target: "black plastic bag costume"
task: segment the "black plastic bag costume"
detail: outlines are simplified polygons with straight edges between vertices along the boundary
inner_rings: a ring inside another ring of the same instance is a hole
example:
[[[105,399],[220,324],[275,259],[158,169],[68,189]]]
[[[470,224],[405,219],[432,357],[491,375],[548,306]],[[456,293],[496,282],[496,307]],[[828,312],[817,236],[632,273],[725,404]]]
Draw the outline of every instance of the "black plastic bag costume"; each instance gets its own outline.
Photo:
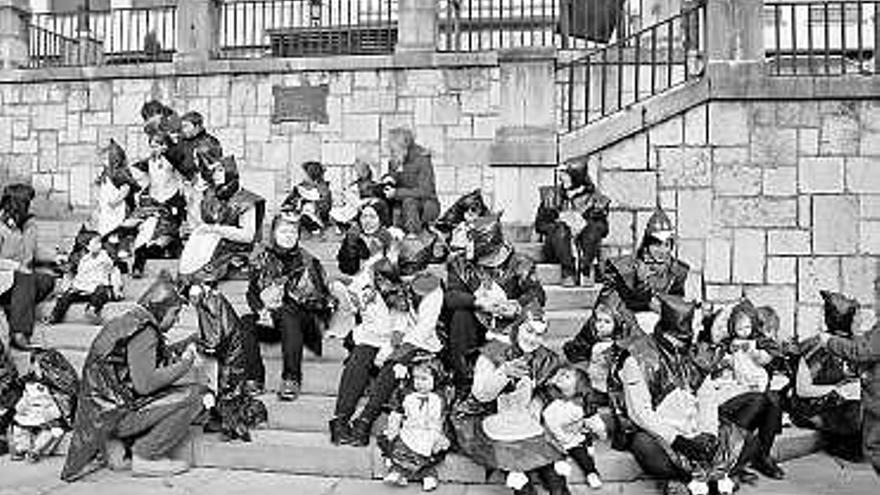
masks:
[[[260,363],[259,347],[253,334],[246,331],[244,326],[232,306],[223,294],[213,289],[206,289],[192,299],[198,315],[199,325],[199,347],[202,352],[216,358],[219,364],[217,399],[215,407],[215,418],[219,431],[230,439],[239,439],[250,442],[250,430],[268,419],[267,409],[261,401],[247,394],[243,386],[249,375],[248,366],[255,361]]]

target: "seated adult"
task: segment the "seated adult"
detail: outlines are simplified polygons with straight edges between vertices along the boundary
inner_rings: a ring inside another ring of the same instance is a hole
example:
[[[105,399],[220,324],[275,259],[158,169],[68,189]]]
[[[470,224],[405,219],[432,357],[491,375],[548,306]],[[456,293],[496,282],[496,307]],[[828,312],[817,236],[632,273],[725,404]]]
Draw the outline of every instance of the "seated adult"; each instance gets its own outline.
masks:
[[[4,309],[10,333],[10,343],[12,347],[23,350],[29,348],[34,327],[36,306],[51,294],[55,285],[55,278],[48,274],[34,271],[34,264],[38,261],[49,261],[52,257],[40,252],[37,241],[37,225],[29,210],[36,191],[28,184],[12,184],[4,187],[0,201],[0,305]]]
[[[295,211],[282,213],[273,219],[269,240],[256,251],[250,262],[247,301],[252,311],[264,322],[271,322],[274,329],[280,336],[282,353],[282,383],[278,395],[281,401],[293,401],[299,396],[302,380],[302,359],[304,345],[320,356],[322,349],[322,326],[332,311],[333,303],[320,261],[300,246],[301,214]],[[257,382],[263,382],[265,377],[255,376]],[[257,383],[261,389],[263,383]],[[257,365],[262,369],[262,362]]]
[[[389,166],[390,183],[384,190],[385,197],[391,201],[394,212],[395,225],[401,228],[408,234],[417,234],[436,220],[440,213],[439,201],[437,197],[435,176],[430,154],[427,150],[416,144],[412,132],[405,128],[394,128],[389,133],[389,150],[392,156]]]
[[[187,201],[187,232],[194,230],[202,221],[201,211],[204,189],[204,182],[209,181],[210,171],[205,169],[207,164],[212,164],[220,160],[223,156],[222,146],[218,139],[206,131],[203,117],[199,112],[191,111],[183,115],[180,120],[180,139],[177,144],[168,151],[167,155],[172,163],[178,170],[184,179],[182,189]]]
[[[792,400],[792,420],[796,425],[820,431],[826,440],[827,451],[835,455],[849,459],[860,459],[862,455],[860,442],[861,406],[860,378],[857,366],[821,345],[817,338],[806,341],[797,366],[794,393]],[[858,302],[842,294],[822,290],[821,294],[824,304],[824,323],[828,334],[850,340],[854,335],[853,326],[858,308]]]
[[[741,452],[747,432],[735,425],[718,419],[718,399],[711,388],[702,387],[708,372],[697,360],[691,344],[694,332],[692,327],[695,305],[677,296],[664,295],[659,297],[661,308],[660,319],[654,332],[633,341],[626,350],[615,370],[615,380],[609,382],[609,392],[616,423],[622,430],[623,447],[632,452],[645,473],[662,481],[665,493],[708,494],[708,481],[717,481],[719,493],[732,493],[735,484],[729,477]]]
[[[652,332],[659,308],[658,296],[665,294],[683,296],[689,269],[688,265],[674,257],[674,229],[670,220],[662,209],[657,208],[648,221],[641,241],[635,253],[606,261],[598,278],[604,284],[602,292],[616,291],[630,311],[634,312],[645,332]]]
[[[329,184],[326,180],[324,167],[321,163],[314,161],[302,163],[302,168],[306,176],[300,183],[296,185],[283,202],[282,208],[288,207],[300,210],[303,216],[302,222],[305,229],[311,233],[320,233],[329,223],[333,200]]]
[[[194,230],[181,253],[180,273],[185,280],[206,283],[214,283],[225,278],[231,268],[244,266],[253,247],[260,241],[265,210],[265,200],[256,194],[240,186],[238,169],[234,158],[228,157],[210,165],[211,176],[210,186],[203,199],[201,211],[203,223]]]
[[[880,476],[880,323],[875,323],[871,330],[861,335],[850,338],[835,336],[826,331],[819,335],[822,344],[835,356],[843,358],[849,362],[860,367],[863,371],[862,390],[862,444],[876,473]],[[874,304],[875,312],[880,311],[880,275],[874,280]]]
[[[134,258],[132,266],[132,275],[137,278],[141,277],[148,259],[178,257],[181,247],[180,230],[186,215],[186,201],[181,191],[182,181],[180,174],[165,157],[166,152],[173,143],[169,134],[152,134],[149,139],[151,151],[150,157],[146,160],[135,163],[132,167],[142,191],[138,199],[138,205],[130,217],[124,222],[124,226],[136,229],[137,234],[133,242]]]
[[[565,455],[531,412],[540,407],[539,391],[548,386],[553,375],[563,364],[559,356],[544,346],[543,337],[547,327],[541,309],[525,308],[512,323],[481,348],[474,369],[473,384],[465,398],[454,406],[451,419],[460,451],[482,466],[507,472],[507,484],[517,494],[535,494],[536,487],[542,485],[553,495],[565,495],[569,493],[566,481],[555,469],[554,462],[564,459]]]
[[[452,254],[447,263],[447,289],[444,303],[448,316],[449,339],[447,359],[453,371],[455,384],[460,392],[470,389],[470,371],[474,351],[484,344],[487,332],[496,332],[510,324],[525,306],[544,306],[546,295],[537,277],[534,262],[527,257],[518,253],[504,240],[499,216],[493,215],[476,220],[470,234],[470,243],[465,251]]]
[[[187,437],[189,427],[203,411],[203,396],[206,391],[202,386],[177,384],[195,364],[198,357],[195,344],[190,344],[178,358],[174,355],[165,340],[165,335],[174,325],[185,302],[167,275],[163,273],[139,299],[137,306],[106,323],[92,342],[82,371],[82,381],[71,444],[62,474],[63,479],[71,481],[84,474],[88,465],[96,459],[116,469],[125,468],[124,456],[128,445],[131,449],[131,468],[134,475],[147,476],[164,476],[182,473],[188,469],[187,461],[169,459],[170,452]]]

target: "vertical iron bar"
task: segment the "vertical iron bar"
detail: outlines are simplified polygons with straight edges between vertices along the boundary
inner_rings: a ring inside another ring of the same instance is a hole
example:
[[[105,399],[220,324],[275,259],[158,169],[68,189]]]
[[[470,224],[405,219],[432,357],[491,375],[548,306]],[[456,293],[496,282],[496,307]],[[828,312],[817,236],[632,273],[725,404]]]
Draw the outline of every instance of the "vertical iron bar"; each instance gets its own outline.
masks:
[[[575,65],[575,61],[570,61],[568,69],[568,103],[567,128],[570,133],[573,129],[574,96],[575,84],[575,74],[574,69]]]
[[[839,3],[841,13],[840,26],[841,42],[840,40],[841,56],[841,70],[844,75],[847,71],[846,62],[847,55],[846,46],[846,1]]]
[[[634,94],[633,103],[640,101],[640,71],[641,49],[641,35],[639,34],[635,36],[634,59]]]
[[[585,74],[584,72],[584,125],[588,124],[588,116],[590,108],[591,83],[592,81],[591,76],[592,72],[592,68],[590,63],[591,57],[589,54],[584,61]]]
[[[858,1],[856,5],[857,7],[857,53],[859,68],[858,73],[864,73],[864,52],[865,54],[863,35],[863,5],[862,1]]]
[[[656,86],[657,64],[657,30],[656,26],[650,28],[651,36],[651,74],[651,94],[652,96],[656,94]]]
[[[775,62],[777,75],[781,75],[781,64],[782,52],[780,27],[781,21],[781,6],[777,3],[774,7],[774,29],[776,45],[776,58]]]
[[[797,45],[797,28],[796,5],[792,3],[791,8],[791,32],[792,60],[792,64],[793,74],[798,74],[797,59],[797,52],[798,54]]]
[[[602,53],[601,74],[600,81],[601,87],[600,116],[604,116],[606,107],[606,100],[607,68],[607,54],[608,50],[604,47],[601,52]]]
[[[806,23],[807,27],[807,55],[808,67],[809,75],[813,76],[815,71],[814,62],[814,58],[813,25],[814,25],[813,18],[813,10],[812,6],[808,5],[806,6],[807,12],[807,19]]]
[[[666,87],[667,89],[673,86],[672,82],[673,78],[674,58],[674,27],[673,22],[674,18],[666,21],[667,27],[667,58],[666,62],[667,66],[667,83]]]
[[[623,49],[624,43],[617,43],[618,48],[617,53],[617,109],[618,111],[622,109],[624,82],[624,53]]]
[[[824,37],[825,65],[825,74],[828,75],[830,71],[830,49],[829,36],[830,32],[829,19],[829,6],[827,2],[824,2],[823,5],[824,16],[823,21]]]

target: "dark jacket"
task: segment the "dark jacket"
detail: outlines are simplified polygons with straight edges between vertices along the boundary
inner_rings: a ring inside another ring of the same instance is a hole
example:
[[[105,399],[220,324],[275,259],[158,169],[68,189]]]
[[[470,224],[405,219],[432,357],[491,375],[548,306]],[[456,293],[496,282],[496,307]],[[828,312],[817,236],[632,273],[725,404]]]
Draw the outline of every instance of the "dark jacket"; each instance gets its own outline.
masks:
[[[861,374],[862,392],[862,403],[864,408],[876,416],[880,416],[880,322],[867,333],[848,339],[834,336],[829,339],[827,346],[828,350],[834,355],[843,358],[857,366]]]
[[[208,170],[203,168],[207,165],[219,161],[223,156],[222,146],[218,139],[204,130],[197,135],[188,139],[181,139],[164,154],[166,158],[182,176],[191,181],[195,178],[197,174],[202,174],[204,178],[210,182]]]
[[[430,153],[420,146],[413,145],[407,155],[401,169],[392,174],[396,184],[396,198],[401,199],[412,198],[425,200],[430,199],[437,199],[436,184],[435,176]]]

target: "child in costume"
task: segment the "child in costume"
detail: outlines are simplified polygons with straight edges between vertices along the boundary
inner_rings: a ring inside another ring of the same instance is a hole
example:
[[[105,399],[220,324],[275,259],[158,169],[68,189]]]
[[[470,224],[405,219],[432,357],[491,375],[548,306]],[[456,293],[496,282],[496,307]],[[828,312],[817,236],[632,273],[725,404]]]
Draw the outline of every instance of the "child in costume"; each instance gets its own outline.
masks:
[[[429,358],[415,363],[409,372],[411,379],[411,385],[395,410],[389,416],[385,432],[384,452],[390,468],[384,480],[389,485],[406,486],[409,480],[421,478],[423,491],[434,491],[439,484],[435,468],[442,458],[442,454],[450,447],[450,441],[444,433],[444,424],[446,412],[446,400],[438,390],[440,370],[440,363]]]
[[[595,464],[593,443],[594,437],[604,437],[606,429],[604,423],[597,413],[596,408],[590,397],[589,376],[583,371],[571,365],[559,369],[551,379],[550,395],[552,399],[542,412],[545,425],[553,437],[561,444],[568,454],[585,473],[587,484],[594,489],[601,488],[602,482]]]
[[[70,306],[77,302],[88,302],[85,313],[87,317],[97,323],[100,318],[100,313],[106,303],[122,294],[122,280],[120,271],[111,256],[102,244],[99,232],[81,230],[77,237],[77,242],[86,247],[81,253],[74,252],[73,259],[71,264],[76,266],[70,285],[58,298],[50,318],[50,323],[55,324],[62,322]]]

